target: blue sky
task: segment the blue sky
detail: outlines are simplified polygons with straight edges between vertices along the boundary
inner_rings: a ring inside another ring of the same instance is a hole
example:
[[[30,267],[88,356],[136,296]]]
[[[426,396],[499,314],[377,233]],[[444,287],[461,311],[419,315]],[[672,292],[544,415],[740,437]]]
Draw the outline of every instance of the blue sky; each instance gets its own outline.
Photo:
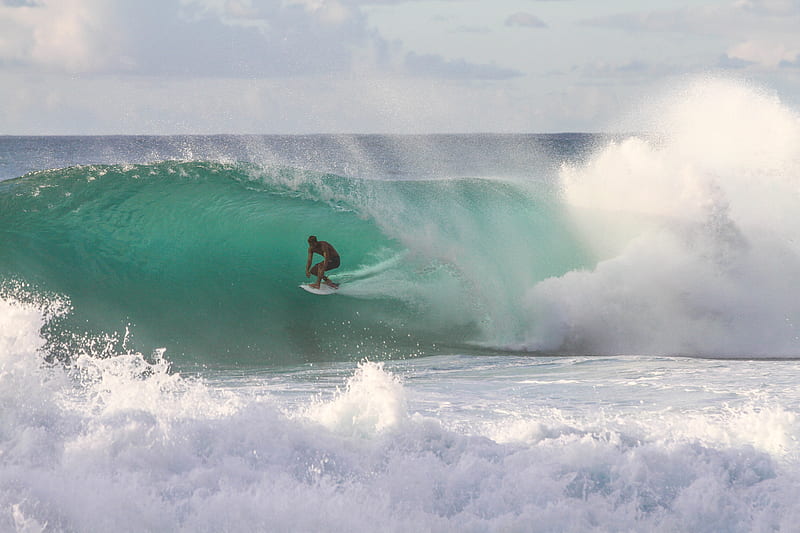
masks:
[[[229,133],[308,133],[331,132],[391,133],[608,131],[615,129],[619,117],[653,96],[694,76],[733,77],[757,84],[796,107],[800,81],[800,0],[653,1],[607,0],[0,0],[0,134]]]

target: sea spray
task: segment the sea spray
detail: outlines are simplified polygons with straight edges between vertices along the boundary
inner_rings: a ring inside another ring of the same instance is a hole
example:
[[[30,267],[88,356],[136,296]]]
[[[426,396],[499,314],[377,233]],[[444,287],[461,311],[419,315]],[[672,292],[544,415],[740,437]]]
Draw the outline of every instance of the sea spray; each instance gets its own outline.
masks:
[[[670,99],[653,121],[656,137],[633,137],[607,145],[583,166],[565,165],[562,171],[565,200],[572,206],[587,243],[595,243],[595,253],[602,259],[594,268],[573,271],[537,284],[529,290],[528,301],[532,311],[528,347],[574,353],[634,353],[745,357],[752,356],[796,356],[800,354],[800,301],[794,280],[800,268],[800,247],[794,237],[800,229],[798,182],[800,175],[800,123],[795,114],[773,98],[739,83],[701,80],[680,93],[681,99]],[[595,237],[609,227],[617,242]]]

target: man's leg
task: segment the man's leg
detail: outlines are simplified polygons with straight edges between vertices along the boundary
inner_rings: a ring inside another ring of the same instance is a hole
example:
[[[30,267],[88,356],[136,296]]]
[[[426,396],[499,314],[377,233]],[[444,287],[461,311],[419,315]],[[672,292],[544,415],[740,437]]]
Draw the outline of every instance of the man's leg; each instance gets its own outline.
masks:
[[[331,268],[326,268],[323,272],[322,280],[328,285],[334,288],[338,288],[339,285],[332,281],[325,275],[325,271],[332,270],[338,268],[339,264],[339,259],[335,258],[332,260],[324,263],[324,267],[329,267]]]
[[[324,277],[323,262],[320,262],[313,266],[310,271],[312,275],[317,276],[317,281],[309,286],[319,289],[320,283]]]

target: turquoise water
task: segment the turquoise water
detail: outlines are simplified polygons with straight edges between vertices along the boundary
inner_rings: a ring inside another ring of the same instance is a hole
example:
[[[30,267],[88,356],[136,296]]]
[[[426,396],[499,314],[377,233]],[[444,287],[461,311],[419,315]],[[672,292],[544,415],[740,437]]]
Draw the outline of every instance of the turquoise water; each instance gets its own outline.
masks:
[[[367,180],[293,169],[204,162],[164,162],[140,165],[96,165],[38,172],[0,183],[0,274],[31,284],[38,290],[68,297],[74,311],[52,329],[64,332],[81,328],[93,334],[130,330],[126,347],[148,353],[163,347],[175,363],[264,364],[360,358],[383,348],[388,356],[406,353],[410,346],[432,351],[435,345],[492,343],[499,347],[518,341],[524,325],[515,320],[518,283],[529,284],[586,264],[586,256],[565,225],[551,185],[471,178],[455,180]],[[335,298],[313,299],[296,287],[305,279],[306,237],[313,233],[334,243],[344,261],[332,277],[344,285]]]

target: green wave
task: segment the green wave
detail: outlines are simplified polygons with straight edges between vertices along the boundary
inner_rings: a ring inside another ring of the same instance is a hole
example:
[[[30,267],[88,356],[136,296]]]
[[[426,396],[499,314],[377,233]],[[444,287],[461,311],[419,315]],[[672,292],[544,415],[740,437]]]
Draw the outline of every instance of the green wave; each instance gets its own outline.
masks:
[[[130,330],[126,348],[147,352],[164,347],[172,360],[185,364],[278,364],[366,357],[381,358],[433,352],[439,347],[474,343],[509,345],[527,329],[522,287],[581,265],[587,261],[563,219],[555,193],[548,186],[483,180],[386,181],[355,179],[290,168],[263,168],[239,164],[169,161],[144,165],[88,166],[38,172],[0,183],[0,276],[7,280],[24,280],[38,290],[68,296],[74,310],[50,331],[66,355],[77,348],[64,339]],[[342,266],[330,276],[343,284],[337,296],[315,297],[297,288],[305,279],[306,239],[310,233],[334,244],[342,256]]]

